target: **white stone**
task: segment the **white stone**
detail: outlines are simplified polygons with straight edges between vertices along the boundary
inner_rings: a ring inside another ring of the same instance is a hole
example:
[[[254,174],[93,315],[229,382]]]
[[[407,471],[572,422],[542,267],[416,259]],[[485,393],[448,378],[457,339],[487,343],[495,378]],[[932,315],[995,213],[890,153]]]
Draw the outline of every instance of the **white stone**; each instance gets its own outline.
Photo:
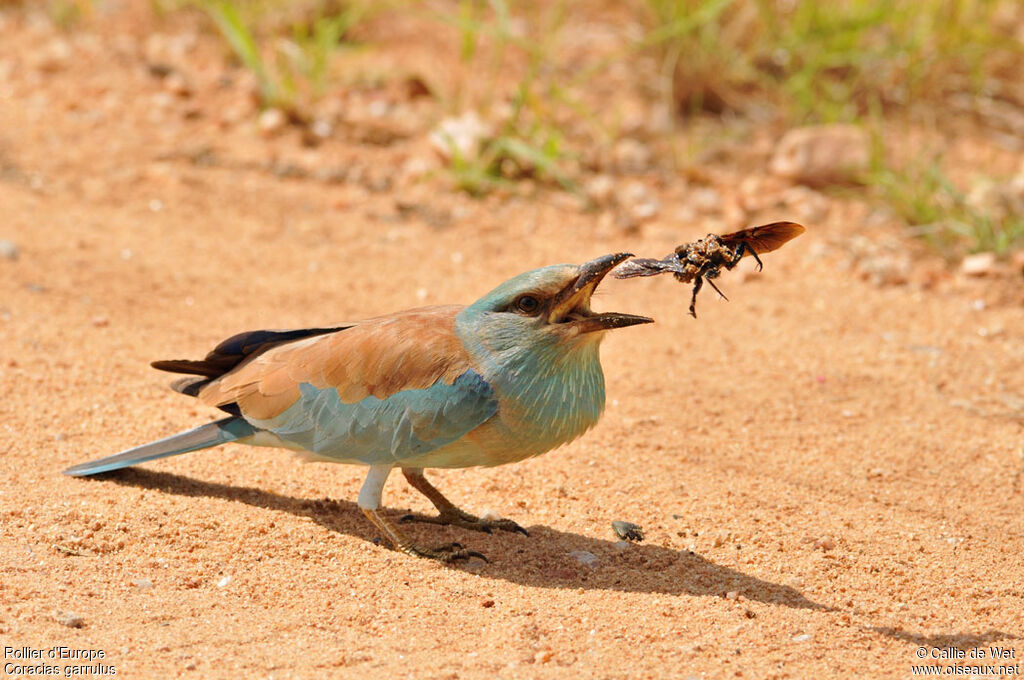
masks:
[[[492,134],[491,128],[475,111],[469,111],[458,117],[449,117],[442,120],[429,134],[429,141],[435,150],[447,161],[455,157],[466,158],[474,158],[478,156],[484,140]]]
[[[962,273],[967,276],[974,277],[980,277],[989,276],[998,273],[998,268],[995,254],[991,252],[983,252],[970,255],[964,258],[960,268]]]
[[[582,565],[593,567],[598,563],[599,559],[596,555],[588,551],[573,551],[568,554]]]
[[[274,108],[269,108],[260,113],[258,120],[259,131],[265,135],[270,135],[282,130],[287,123],[287,116],[280,109]]]
[[[793,129],[786,133],[777,145],[769,166],[773,173],[792,180],[812,185],[823,185],[855,181],[860,174],[867,170],[870,162],[870,139],[867,133],[859,127],[842,124],[831,124]]]

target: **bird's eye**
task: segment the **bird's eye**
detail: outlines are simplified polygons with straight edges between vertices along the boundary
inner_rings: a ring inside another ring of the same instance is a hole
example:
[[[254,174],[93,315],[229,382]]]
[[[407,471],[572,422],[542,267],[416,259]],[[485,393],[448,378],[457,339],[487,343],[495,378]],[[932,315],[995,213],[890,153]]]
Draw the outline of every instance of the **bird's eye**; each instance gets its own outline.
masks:
[[[517,311],[529,315],[536,313],[540,307],[540,302],[536,297],[529,295],[523,295],[515,300],[514,305]]]

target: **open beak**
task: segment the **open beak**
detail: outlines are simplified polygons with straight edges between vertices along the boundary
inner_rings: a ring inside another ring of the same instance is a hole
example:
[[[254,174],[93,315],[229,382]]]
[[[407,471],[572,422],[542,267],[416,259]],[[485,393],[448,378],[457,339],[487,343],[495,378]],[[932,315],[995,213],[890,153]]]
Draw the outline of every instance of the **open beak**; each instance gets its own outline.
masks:
[[[551,304],[548,314],[548,323],[572,323],[582,333],[606,330],[654,322],[648,317],[612,312],[598,314],[590,311],[589,305],[591,296],[598,285],[609,272],[619,264],[633,255],[629,253],[619,253],[604,256],[580,265],[577,279],[557,294]]]

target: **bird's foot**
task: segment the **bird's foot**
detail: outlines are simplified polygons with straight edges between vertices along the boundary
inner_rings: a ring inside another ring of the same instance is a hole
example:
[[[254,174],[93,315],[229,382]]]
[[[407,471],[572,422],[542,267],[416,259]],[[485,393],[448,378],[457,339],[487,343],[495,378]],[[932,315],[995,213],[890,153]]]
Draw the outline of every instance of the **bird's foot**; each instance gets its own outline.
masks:
[[[461,544],[454,542],[431,548],[422,547],[411,541],[391,520],[378,510],[364,508],[363,511],[369,520],[389,537],[396,549],[408,555],[430,559],[446,564],[450,564],[457,561],[466,561],[475,557],[489,563],[485,555],[476,551],[466,550]]]
[[[517,532],[529,537],[528,531],[512,520],[502,518],[496,519],[482,519],[470,514],[455,507],[443,509],[437,516],[425,516],[408,514],[400,518],[400,522],[417,522],[457,526],[475,531],[479,531],[490,534],[496,529],[511,532]]]
[[[472,558],[478,558],[485,562],[489,562],[485,555],[479,552],[465,549],[462,545],[456,542],[445,544],[432,548],[421,547],[411,542],[398,546],[399,550],[410,555],[438,561],[444,564],[448,564],[458,561],[467,561]]]

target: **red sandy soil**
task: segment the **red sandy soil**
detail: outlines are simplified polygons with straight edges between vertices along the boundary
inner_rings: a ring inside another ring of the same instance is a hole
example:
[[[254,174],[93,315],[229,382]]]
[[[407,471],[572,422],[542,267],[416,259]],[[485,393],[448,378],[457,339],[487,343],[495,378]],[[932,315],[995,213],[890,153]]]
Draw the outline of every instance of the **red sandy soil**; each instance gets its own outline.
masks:
[[[99,649],[119,677],[744,678],[909,677],[919,656],[999,647],[1017,658],[958,663],[1021,664],[1024,628],[1024,326],[1019,278],[965,279],[903,241],[856,202],[830,199],[824,217],[754,272],[747,263],[720,279],[730,303],[702,292],[696,321],[685,314],[690,290],[666,278],[605,282],[595,307],[652,315],[659,323],[611,332],[602,349],[609,403],[601,424],[571,446],[510,467],[434,472],[431,479],[466,510],[508,516],[529,529],[531,537],[414,524],[409,534],[427,544],[456,540],[491,559],[451,568],[391,551],[354,505],[363,469],[297,462],[287,452],[230,445],[90,480],[61,476],[62,468],[209,421],[217,413],[171,391],[149,360],[199,356],[240,329],[318,326],[425,304],[472,301],[505,278],[530,268],[625,250],[652,257],[728,222],[712,217],[683,225],[668,209],[637,227],[585,210],[554,192],[476,200],[443,189],[443,180],[377,182],[426,149],[422,134],[388,147],[343,138],[305,149],[294,131],[261,137],[250,114],[234,122],[219,117],[239,96],[216,88],[221,48],[206,34],[190,54],[192,95],[171,94],[144,66],[140,38],[115,17],[68,34],[12,15],[0,23],[0,238],[15,241],[21,255],[0,261],[0,647]],[[914,253],[908,282],[880,287],[858,273],[845,247],[854,233],[895,243],[896,254]],[[396,473],[384,491],[389,514],[432,510]],[[279,171],[284,166],[362,169],[339,182]],[[745,174],[709,166],[711,181],[729,202]],[[682,200],[674,180],[643,179],[665,207]],[[618,545],[612,520],[642,524],[646,541]],[[71,55],[45,56],[54,39],[71,47]],[[746,223],[798,217],[769,210]]]

